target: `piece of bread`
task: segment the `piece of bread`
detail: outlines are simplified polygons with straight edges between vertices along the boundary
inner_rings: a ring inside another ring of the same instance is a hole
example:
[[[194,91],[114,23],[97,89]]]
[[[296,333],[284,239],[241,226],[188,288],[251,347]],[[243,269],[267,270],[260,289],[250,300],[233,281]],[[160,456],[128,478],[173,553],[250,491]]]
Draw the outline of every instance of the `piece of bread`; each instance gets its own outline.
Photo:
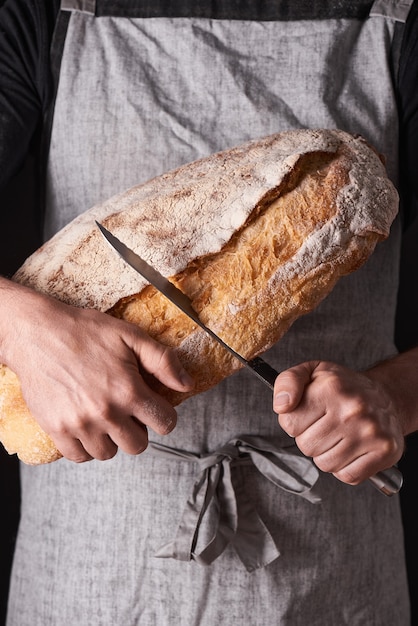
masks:
[[[176,348],[186,368],[196,380],[195,393],[206,391],[242,365],[120,259],[105,241],[94,223],[96,219],[187,293],[202,321],[248,360],[260,354],[280,339],[296,318],[313,309],[333,288],[339,278],[359,268],[373,251],[377,242],[387,237],[398,208],[398,195],[378,154],[362,139],[337,130],[299,130],[280,133],[193,162],[131,189],[82,214],[26,260],[13,279],[73,305],[95,308],[139,325],[157,340]],[[0,368],[0,439],[8,451],[30,464],[47,463],[60,457],[52,441],[39,428],[23,402],[17,378],[5,365]],[[175,405],[188,396],[164,388],[153,380],[148,381]]]

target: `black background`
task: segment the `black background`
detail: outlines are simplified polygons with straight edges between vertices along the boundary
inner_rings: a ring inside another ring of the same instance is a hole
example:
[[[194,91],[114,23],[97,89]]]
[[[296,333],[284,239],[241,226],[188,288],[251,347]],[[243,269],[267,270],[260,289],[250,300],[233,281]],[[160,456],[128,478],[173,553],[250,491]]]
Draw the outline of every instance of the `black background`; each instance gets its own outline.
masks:
[[[0,234],[1,245],[0,252],[0,274],[10,276],[30,253],[39,246],[39,242],[34,234],[38,230],[34,227],[35,213],[38,209],[37,202],[39,195],[34,183],[36,176],[34,159],[29,158],[22,170],[0,194]],[[19,473],[16,455],[9,456],[0,443],[0,517],[1,523],[0,546],[0,625],[4,624],[5,620],[10,569],[19,515],[20,503]]]

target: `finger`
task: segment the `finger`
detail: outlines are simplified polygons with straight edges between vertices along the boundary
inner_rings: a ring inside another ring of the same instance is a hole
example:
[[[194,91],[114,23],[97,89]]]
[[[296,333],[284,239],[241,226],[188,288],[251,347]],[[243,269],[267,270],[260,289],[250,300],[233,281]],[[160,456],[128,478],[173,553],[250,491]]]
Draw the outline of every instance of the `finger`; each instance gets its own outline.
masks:
[[[311,455],[318,468],[327,473],[334,473],[340,471],[356,462],[356,460],[363,457],[366,453],[366,449],[361,450],[352,446],[350,442],[343,438],[342,438],[329,448],[318,454],[313,454]]]
[[[65,427],[61,431],[57,430],[51,435],[61,453],[68,459],[78,463],[94,459],[101,460],[107,460],[111,458],[116,454],[118,447],[108,434],[102,430],[98,430],[98,426],[102,426],[104,422],[97,424],[88,420],[83,421],[79,418],[77,430],[72,431],[72,435]]]
[[[97,406],[95,412],[96,420],[82,420],[82,427],[78,429],[78,435],[84,446],[95,458],[101,459],[112,458],[118,446],[126,453],[135,455],[144,451],[148,445],[148,428],[161,435],[165,435],[172,431],[177,421],[177,413],[173,407],[168,401],[148,387],[138,373],[135,378],[135,382],[129,390],[124,391],[122,399],[103,406]],[[92,408],[89,415],[93,415]]]
[[[81,463],[85,462],[90,461],[94,458],[87,452],[81,442],[77,439],[58,435],[52,436],[52,438],[57,448],[63,456],[65,458],[73,462],[77,463]]]
[[[380,465],[377,459],[375,461],[372,456],[368,454],[364,454],[363,456],[357,457],[351,462],[338,469],[332,470],[330,471],[339,481],[352,485],[357,485],[359,484],[374,474],[380,469]]]
[[[91,455],[91,457],[97,460],[108,460],[112,458],[117,454],[118,446],[108,434],[100,433],[96,435],[90,435],[85,438],[80,438],[80,441],[87,453]]]
[[[148,445],[148,432],[146,426],[132,416],[130,416],[122,420],[121,420],[110,429],[110,435],[112,439],[118,446],[122,450],[126,453],[132,455],[137,455],[145,451]]]
[[[165,435],[171,432],[177,424],[177,413],[170,403],[148,387],[144,383],[144,387],[136,398],[142,398],[138,403],[138,399],[132,403],[132,409],[131,413],[134,418],[158,434]]]
[[[353,485],[357,485],[381,471],[387,469],[394,464],[382,464],[382,459],[372,453],[365,453],[365,454],[356,458],[350,463],[332,473],[336,478],[345,483]]]
[[[180,391],[188,391],[194,388],[194,380],[183,367],[175,351],[170,348],[155,341],[145,333],[137,334],[136,332],[132,346],[135,353],[141,366],[166,386],[172,389]]]
[[[287,413],[296,409],[302,399],[306,386],[310,383],[313,373],[319,362],[314,361],[301,364],[288,369],[280,373],[276,379],[274,387],[273,410],[277,413]]]
[[[312,455],[314,461],[318,468],[327,473],[331,473],[343,482],[353,485],[358,484],[377,472],[382,469],[382,459],[387,458],[386,462],[383,467],[388,467],[392,464],[391,457],[391,451],[393,447],[389,441],[386,445],[371,449],[366,442],[360,441],[356,443],[346,438],[343,438],[328,450],[318,455]]]
[[[65,458],[74,462],[80,463],[94,459],[104,461],[113,458],[116,454],[119,448],[128,454],[135,455],[139,454],[147,448],[148,442],[148,435],[146,427],[135,419],[131,417],[110,421],[107,420],[107,426],[109,434],[103,433],[81,432],[78,439],[71,439],[67,437],[55,437],[55,442],[58,448]]]
[[[339,479],[352,484],[357,484],[371,475],[396,463],[399,458],[398,451],[398,443],[395,437],[389,437],[378,441],[368,442],[367,438],[354,441],[345,438],[336,446],[325,453],[314,458],[315,463],[324,471],[334,473]]]
[[[298,447],[305,456],[312,457],[319,457],[325,455],[333,450],[339,445],[343,438],[342,434],[338,430],[334,428],[330,420],[324,416],[300,433],[296,433],[295,440]]]

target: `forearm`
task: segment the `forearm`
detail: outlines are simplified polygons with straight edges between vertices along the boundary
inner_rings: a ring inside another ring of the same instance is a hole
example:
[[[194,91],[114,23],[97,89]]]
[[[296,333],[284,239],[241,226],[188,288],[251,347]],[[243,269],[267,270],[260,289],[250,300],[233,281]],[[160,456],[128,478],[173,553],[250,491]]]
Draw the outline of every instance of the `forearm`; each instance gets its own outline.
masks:
[[[9,365],[12,369],[18,365],[20,351],[16,346],[25,344],[29,347],[31,340],[40,328],[52,323],[52,317],[54,301],[49,297],[3,277],[0,277],[0,362]]]
[[[386,360],[379,363],[365,372],[368,378],[379,384],[383,390],[390,398],[396,411],[397,417],[400,423],[405,436],[413,432],[418,430],[418,347],[417,347]]]
[[[105,459],[114,455],[119,447],[129,454],[137,454],[145,448],[147,443],[147,426],[159,434],[169,433],[176,424],[176,412],[165,399],[148,387],[142,373],[150,374],[164,385],[179,391],[189,391],[194,384],[184,370],[174,351],[156,342],[134,325],[92,309],[84,309],[65,304],[56,299],[0,277],[0,360],[17,375],[27,407],[32,415],[63,455],[75,461],[84,461],[92,458]]]
[[[22,308],[27,306],[24,303],[25,299],[31,297],[31,291],[28,289],[3,277],[0,277],[0,361],[9,365],[11,360],[10,347],[14,342],[14,336],[19,326],[19,314],[22,313]]]

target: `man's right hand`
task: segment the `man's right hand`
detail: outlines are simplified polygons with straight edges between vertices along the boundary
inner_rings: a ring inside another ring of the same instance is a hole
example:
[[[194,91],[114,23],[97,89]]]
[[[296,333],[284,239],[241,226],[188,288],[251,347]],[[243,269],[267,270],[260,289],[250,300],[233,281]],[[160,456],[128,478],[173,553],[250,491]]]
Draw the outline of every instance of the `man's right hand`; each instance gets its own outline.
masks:
[[[181,365],[174,351],[156,342],[136,326],[97,311],[70,306],[0,278],[0,360],[14,371],[20,380],[23,396],[31,413],[66,458],[76,462],[98,459],[104,460],[113,457],[119,447],[128,454],[138,454],[146,448],[148,442],[147,427],[162,435],[169,433],[176,425],[176,411],[166,400],[149,388],[142,376],[143,371],[151,374],[166,386],[179,391],[188,391],[193,388],[193,381]]]

